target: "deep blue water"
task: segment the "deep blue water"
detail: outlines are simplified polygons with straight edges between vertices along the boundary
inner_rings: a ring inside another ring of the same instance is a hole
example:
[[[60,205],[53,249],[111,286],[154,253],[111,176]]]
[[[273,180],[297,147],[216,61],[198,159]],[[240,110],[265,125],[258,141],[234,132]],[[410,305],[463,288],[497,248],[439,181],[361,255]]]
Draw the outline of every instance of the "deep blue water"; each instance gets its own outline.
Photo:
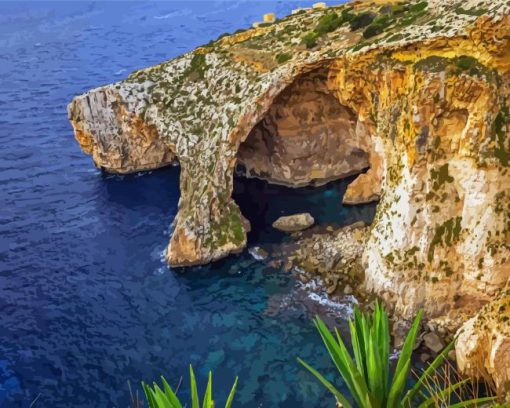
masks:
[[[288,274],[253,260],[247,251],[209,266],[177,270],[168,269],[162,259],[178,200],[178,167],[124,177],[101,174],[78,148],[66,117],[66,105],[74,95],[124,77],[133,70],[169,59],[225,33],[248,25],[270,10],[281,16],[305,2],[115,2],[100,3],[74,2],[0,2],[0,407],[36,407],[127,407],[129,403],[128,379],[136,389],[141,380],[151,381],[163,373],[174,384],[182,374],[186,393],[188,362],[195,366],[202,388],[208,369],[214,370],[214,388],[217,400],[222,404],[235,375],[240,376],[236,407],[311,407],[332,406],[333,402],[312,377],[295,363],[298,355],[319,368],[331,371],[331,365],[310,320],[314,314],[328,315],[344,328],[350,304],[321,304]],[[235,198],[254,226],[249,245],[267,245],[282,238],[269,227],[277,216],[298,210],[310,210],[319,221],[346,224],[359,219],[371,220],[374,206],[347,208],[339,204],[347,182],[334,183],[322,188],[294,190],[271,186],[256,180],[237,180]]]

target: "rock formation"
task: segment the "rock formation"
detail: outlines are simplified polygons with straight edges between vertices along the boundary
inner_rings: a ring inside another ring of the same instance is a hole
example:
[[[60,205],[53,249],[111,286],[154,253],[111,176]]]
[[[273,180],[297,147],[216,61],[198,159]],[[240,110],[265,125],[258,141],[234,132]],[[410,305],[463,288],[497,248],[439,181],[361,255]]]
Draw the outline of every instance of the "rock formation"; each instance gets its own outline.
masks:
[[[315,222],[314,218],[308,213],[303,213],[280,217],[272,223],[273,228],[286,232],[295,232],[304,230],[312,226]]]
[[[498,297],[483,307],[476,316],[466,322],[460,331],[456,346],[456,353],[458,366],[461,371],[477,378],[483,378],[491,380],[500,394],[510,394],[510,288],[502,291]]]
[[[350,204],[381,198],[364,253],[366,287],[395,306],[395,312],[408,318],[424,307],[428,317],[471,315],[497,297],[510,278],[510,6],[506,0],[433,1],[413,2],[358,1],[335,7],[300,11],[277,22],[223,37],[173,60],[131,74],[125,81],[95,89],[74,99],[67,109],[78,141],[99,167],[119,174],[157,168],[178,160],[181,167],[181,198],[167,257],[170,265],[191,265],[209,262],[245,247],[247,223],[231,198],[233,173],[238,165],[246,174],[288,185],[320,184],[371,167],[349,186],[345,200]],[[483,340],[480,325],[469,323],[470,337],[481,336],[476,346],[489,356],[495,343]],[[485,361],[467,355],[465,366],[493,376]],[[508,331],[494,328],[508,340]]]

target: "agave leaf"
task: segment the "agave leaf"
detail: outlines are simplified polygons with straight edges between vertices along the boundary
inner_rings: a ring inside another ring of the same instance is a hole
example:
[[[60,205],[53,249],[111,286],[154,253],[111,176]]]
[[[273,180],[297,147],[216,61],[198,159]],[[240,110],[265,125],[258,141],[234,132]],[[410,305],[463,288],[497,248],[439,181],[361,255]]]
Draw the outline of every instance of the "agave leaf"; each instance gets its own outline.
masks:
[[[150,408],[157,408],[154,392],[152,390],[149,385],[148,385],[143,382],[142,383],[142,388],[145,394],[149,407]]]
[[[412,354],[413,349],[416,339],[420,323],[424,312],[420,310],[414,321],[410,330],[406,338],[403,346],[401,352],[396,368],[396,372],[399,372],[410,359]]]
[[[341,353],[341,357],[346,363],[351,377],[353,382],[354,387],[354,391],[351,391],[361,407],[371,406],[371,397],[369,389],[364,377],[358,370],[351,357],[341,338],[339,332],[335,327],[335,333],[338,340],[338,346]]]
[[[162,378],[163,387],[165,394],[165,395],[169,401],[172,405],[172,407],[178,408],[182,408],[182,406],[178,398],[171,388],[168,384],[165,378],[162,375],[161,380]]]
[[[202,407],[205,408],[214,408],[214,403],[212,399],[212,375],[211,371],[209,371],[207,387],[204,396],[204,398]]]
[[[388,399],[388,407],[396,407],[397,401],[398,403],[405,386],[405,381],[409,374],[410,362],[420,323],[424,312],[420,310],[414,321],[410,330],[406,338],[395,370],[393,382],[390,388]],[[398,383],[395,382],[399,379]]]
[[[378,302],[376,302],[376,308],[374,313],[376,317],[375,321],[376,345],[378,346],[381,366],[381,374],[383,385],[384,395],[386,395],[389,381],[389,357],[390,337],[388,317],[382,305]]]
[[[429,397],[427,400],[420,404],[418,408],[428,408],[433,407],[437,405],[437,401],[441,401],[444,398],[448,396],[454,391],[469,382],[469,378],[465,380],[461,381],[451,385],[441,390],[435,394]]]
[[[314,321],[316,326],[330,356],[345,382],[348,387],[351,391],[353,393],[355,389],[351,374],[346,361],[341,357],[342,355],[339,344],[343,344],[339,338],[339,343],[336,342],[331,333],[324,323],[317,316]]]
[[[367,349],[369,340],[370,332],[370,323],[369,318],[362,313],[361,312],[358,307],[355,307],[354,312],[354,325],[357,338],[358,336],[359,346],[359,355],[355,355],[356,363],[359,371],[362,375],[367,385],[369,382],[367,360]],[[340,337],[337,332],[337,337],[340,343]],[[352,333],[352,326],[351,331]]]
[[[466,401],[460,402],[452,405],[451,404],[449,408],[461,408],[470,407],[489,402],[493,402],[498,398],[496,397],[484,397],[482,398],[478,398]]]
[[[192,404],[192,408],[200,408],[200,404],[197,387],[196,380],[192,366],[191,367],[191,363],[189,367],[190,380],[191,390]]]
[[[379,361],[379,357],[377,353],[375,341],[374,336],[370,336],[368,346],[368,353],[367,364],[368,370],[369,386],[370,392],[373,397],[371,400],[372,401],[372,405],[376,408],[384,404],[385,397],[382,383],[381,366]]]
[[[353,347],[354,359],[357,367],[361,374],[366,378],[366,375],[364,370],[363,361],[364,361],[363,350],[361,344],[361,340],[356,327],[355,323],[351,320],[349,320],[349,326],[350,330],[352,347]]]
[[[233,402],[234,396],[237,386],[238,381],[238,377],[236,377],[232,388],[229,394],[227,401],[225,405],[225,408],[231,408]]]
[[[338,402],[345,408],[352,408],[351,404],[348,401],[336,388],[333,384],[332,384],[324,377],[320,373],[310,366],[304,361],[302,359],[298,358],[299,363],[303,365],[306,368],[325,386],[335,397]]]
[[[447,356],[450,351],[454,348],[454,343],[452,342],[444,348],[442,352],[436,356],[436,357],[432,362],[422,374],[416,383],[405,395],[402,401],[404,404],[408,404],[410,406],[413,399],[421,388],[422,388],[427,378],[443,363]]]
[[[176,408],[169,400],[166,396],[162,389],[155,383],[154,384],[155,398],[157,405],[158,408]]]
[[[391,387],[389,392],[387,401],[386,406],[388,408],[396,408],[404,405],[400,402],[400,396],[405,385],[411,362],[409,358],[404,366],[397,372],[395,373]]]
[[[325,325],[324,326],[325,330],[327,331],[333,340],[333,344],[341,360],[347,368],[347,374],[352,382],[352,387],[351,392],[361,407],[370,406],[370,395],[367,384],[362,374],[358,370],[349,353],[343,342],[337,329],[335,327],[335,331],[338,342],[335,342],[333,337]]]

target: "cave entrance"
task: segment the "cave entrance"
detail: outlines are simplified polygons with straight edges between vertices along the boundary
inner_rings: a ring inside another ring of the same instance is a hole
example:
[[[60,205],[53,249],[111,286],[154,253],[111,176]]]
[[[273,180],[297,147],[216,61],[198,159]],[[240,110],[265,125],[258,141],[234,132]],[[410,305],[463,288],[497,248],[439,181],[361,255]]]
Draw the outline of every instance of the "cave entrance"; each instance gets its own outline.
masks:
[[[277,96],[263,118],[256,124],[238,150],[236,174],[233,197],[252,226],[249,241],[275,242],[281,238],[281,234],[271,228],[271,223],[280,216],[309,211],[318,223],[345,225],[361,220],[370,224],[375,214],[375,203],[352,207],[342,206],[342,199],[347,187],[358,175],[369,168],[370,138],[358,124],[357,114],[347,107],[340,104],[337,98],[327,87],[328,68],[322,68],[309,72],[298,77]]]
[[[369,137],[356,130],[357,116],[350,108],[341,105],[336,97],[327,87],[328,68],[315,70],[297,77],[294,82],[279,94],[263,118],[251,131],[239,149],[237,174],[249,177],[255,177],[277,184],[293,187],[299,187],[311,185],[320,185],[358,173],[369,167]]]

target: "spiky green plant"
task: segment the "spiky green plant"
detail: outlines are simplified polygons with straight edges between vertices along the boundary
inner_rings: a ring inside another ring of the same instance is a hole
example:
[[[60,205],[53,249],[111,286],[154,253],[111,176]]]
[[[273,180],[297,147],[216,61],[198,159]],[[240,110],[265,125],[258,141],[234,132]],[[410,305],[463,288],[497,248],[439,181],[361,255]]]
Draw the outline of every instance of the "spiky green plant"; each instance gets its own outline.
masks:
[[[146,397],[149,408],[181,408],[188,404],[183,404],[177,396],[177,391],[174,391],[169,385],[162,375],[162,389],[158,384],[154,382],[152,387],[149,385],[142,382],[142,387]],[[194,373],[192,366],[190,364],[189,369],[191,393],[191,408],[200,408],[201,404],[199,399],[198,390]],[[215,408],[215,403],[212,396],[212,373],[209,371],[208,381],[202,404],[202,408]],[[232,388],[226,402],[225,408],[231,408],[238,381],[238,377],[236,377]]]
[[[405,340],[394,373],[390,374],[389,354],[390,338],[388,319],[387,315],[383,307],[377,303],[372,318],[368,315],[362,313],[356,308],[354,312],[354,319],[349,321],[353,353],[353,358],[349,353],[337,329],[335,327],[335,337],[318,316],[314,321],[333,362],[344,381],[356,405],[361,408],[404,408],[415,406],[422,408],[434,407],[438,399],[452,393],[465,385],[467,380],[448,385],[438,390],[434,396],[424,390],[427,378],[444,362],[448,353],[453,348],[453,342],[442,351],[422,374],[412,388],[407,388],[406,383],[410,376],[411,358],[423,313],[421,310],[415,319]],[[351,402],[336,387],[317,371],[298,357],[299,362],[311,372],[335,397],[338,404],[346,408],[352,408]],[[495,400],[489,396],[488,398],[477,398],[451,405],[456,408],[472,406]]]

